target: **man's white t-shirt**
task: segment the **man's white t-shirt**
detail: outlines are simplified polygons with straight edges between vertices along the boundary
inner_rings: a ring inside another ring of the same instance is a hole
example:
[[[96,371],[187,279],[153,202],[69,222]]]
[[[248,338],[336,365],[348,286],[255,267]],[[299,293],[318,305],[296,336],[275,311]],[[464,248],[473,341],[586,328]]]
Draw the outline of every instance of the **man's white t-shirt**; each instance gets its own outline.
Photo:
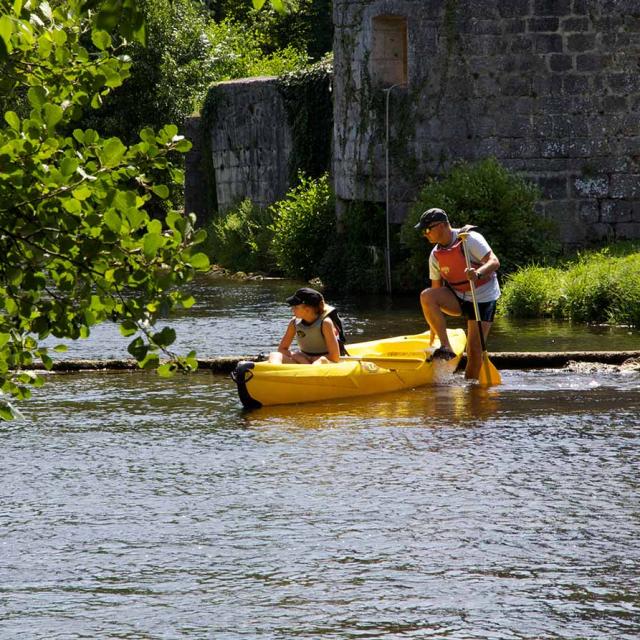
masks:
[[[492,250],[484,237],[475,231],[471,231],[467,237],[467,246],[471,262],[480,263],[483,258]],[[480,287],[476,286],[476,299],[478,303],[490,302],[499,298],[501,293],[497,277],[494,272],[492,279],[484,285]],[[439,264],[434,254],[436,246],[429,256],[429,276],[431,280],[442,280]],[[471,301],[472,297],[471,291],[465,292],[453,291],[460,298]],[[452,229],[452,238],[451,245],[458,240],[458,229]]]

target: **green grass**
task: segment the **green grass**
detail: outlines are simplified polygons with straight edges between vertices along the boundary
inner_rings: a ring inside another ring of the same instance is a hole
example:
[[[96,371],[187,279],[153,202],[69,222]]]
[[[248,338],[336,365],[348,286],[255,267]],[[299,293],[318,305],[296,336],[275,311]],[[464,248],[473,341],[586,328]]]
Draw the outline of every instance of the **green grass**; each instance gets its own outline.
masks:
[[[583,251],[555,267],[527,266],[508,276],[499,305],[499,312],[504,315],[523,318],[550,317],[559,317],[581,322],[604,323],[633,326],[640,326],[640,251],[637,243],[624,242],[596,251]]]

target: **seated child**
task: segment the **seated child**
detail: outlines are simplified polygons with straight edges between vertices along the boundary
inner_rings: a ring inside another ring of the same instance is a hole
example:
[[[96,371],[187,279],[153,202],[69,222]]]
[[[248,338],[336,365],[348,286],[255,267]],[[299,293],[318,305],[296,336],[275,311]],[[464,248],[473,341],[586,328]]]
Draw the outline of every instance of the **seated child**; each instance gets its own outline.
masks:
[[[345,340],[341,322],[334,308],[326,304],[321,293],[313,289],[305,287],[296,291],[294,295],[289,297],[286,301],[292,308],[294,316],[290,322],[276,352],[269,353],[268,361],[272,363],[320,364],[339,361],[340,355],[346,353],[343,344]],[[300,351],[289,350],[295,336]]]

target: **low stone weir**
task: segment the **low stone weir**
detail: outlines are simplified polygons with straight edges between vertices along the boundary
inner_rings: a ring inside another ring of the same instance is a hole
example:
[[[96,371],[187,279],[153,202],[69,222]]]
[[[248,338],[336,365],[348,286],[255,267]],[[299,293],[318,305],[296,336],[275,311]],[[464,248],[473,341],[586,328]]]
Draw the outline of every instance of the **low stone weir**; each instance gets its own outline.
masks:
[[[503,352],[489,353],[490,360],[498,369],[522,369],[561,368],[566,366],[571,362],[576,362],[615,365],[620,365],[629,360],[640,360],[640,351],[569,351],[567,352]],[[52,372],[81,372],[94,371],[98,372],[139,370],[137,362],[132,359],[87,360],[83,359],[68,359],[54,362]],[[257,356],[225,356],[198,360],[199,369],[223,374],[231,372],[240,360],[258,360]],[[39,362],[25,369],[42,371],[45,367]],[[464,357],[459,365],[464,366]]]

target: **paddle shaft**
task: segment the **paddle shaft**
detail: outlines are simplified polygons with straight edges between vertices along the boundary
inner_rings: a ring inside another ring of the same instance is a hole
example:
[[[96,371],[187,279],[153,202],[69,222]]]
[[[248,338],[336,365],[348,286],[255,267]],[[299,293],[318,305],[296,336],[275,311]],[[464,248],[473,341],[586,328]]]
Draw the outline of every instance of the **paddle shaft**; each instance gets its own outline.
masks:
[[[477,301],[474,281],[470,279],[469,281],[471,290],[475,319],[477,323],[483,353],[487,352],[484,334]],[[470,258],[468,252],[467,241],[468,233],[460,233],[459,236],[461,237],[463,245],[463,250],[467,269],[471,268]]]

